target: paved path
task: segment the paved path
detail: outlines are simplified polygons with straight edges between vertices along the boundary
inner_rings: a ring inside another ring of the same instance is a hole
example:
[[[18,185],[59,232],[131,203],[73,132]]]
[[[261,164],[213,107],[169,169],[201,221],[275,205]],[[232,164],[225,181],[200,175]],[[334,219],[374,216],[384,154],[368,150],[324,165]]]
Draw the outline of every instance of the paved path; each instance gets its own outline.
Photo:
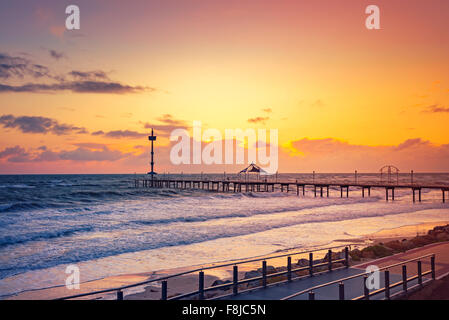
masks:
[[[449,273],[449,242],[433,243],[423,247],[413,249],[406,252],[398,254],[355,266],[353,267],[356,268],[365,269],[369,264],[374,264],[380,267],[391,265],[403,261],[415,258],[421,256],[434,253],[435,255],[435,269],[437,278],[441,276]],[[412,263],[407,265],[407,270],[412,274],[416,274],[417,270],[417,263]],[[422,262],[422,270],[425,271],[430,269],[430,260],[426,258]],[[389,269],[392,272],[400,273],[401,266]]]
[[[394,264],[428,254],[433,253],[436,255],[436,274],[437,278],[444,275],[449,272],[449,242],[433,244],[423,247],[410,250],[404,253],[399,254],[372,261],[345,269],[335,270],[331,272],[305,278],[288,283],[276,285],[262,289],[256,289],[252,291],[240,293],[236,296],[225,297],[229,300],[277,300],[315,286],[354,275],[365,273],[365,268],[369,265],[374,265],[382,267]],[[351,299],[363,295],[363,277],[360,277],[344,281],[345,289],[345,299]],[[326,299],[331,300],[339,298],[339,293],[338,284],[335,284],[315,290],[315,299]],[[402,271],[401,266],[390,268],[390,285],[402,280]],[[417,263],[412,262],[407,264],[407,273],[409,277],[417,274]],[[430,269],[430,258],[427,258],[422,261],[422,271],[424,272]],[[402,285],[391,289],[391,295],[402,290]],[[308,299],[308,293],[292,298],[300,300]],[[371,299],[384,299],[384,293],[380,293]],[[380,282],[382,287],[384,283],[384,273],[380,272]],[[416,285],[417,281],[408,282],[408,287]],[[430,279],[428,274],[424,279]]]
[[[273,286],[263,289],[257,289],[253,291],[241,293],[236,296],[227,297],[226,299],[233,300],[278,300],[295,293],[315,286],[321,284],[359,274],[363,274],[366,271],[356,268],[335,270],[331,272],[305,278],[288,283]],[[345,281],[345,299],[351,299],[363,295],[363,276]],[[338,284],[334,284],[329,286],[314,290],[316,300],[335,300],[339,299],[339,291]],[[390,274],[390,282],[394,283],[401,280],[400,274]],[[308,300],[308,293],[293,298],[293,300]],[[381,275],[380,284],[384,284],[384,277],[382,272]],[[382,294],[375,298],[383,298]],[[392,295],[398,289],[391,291]]]

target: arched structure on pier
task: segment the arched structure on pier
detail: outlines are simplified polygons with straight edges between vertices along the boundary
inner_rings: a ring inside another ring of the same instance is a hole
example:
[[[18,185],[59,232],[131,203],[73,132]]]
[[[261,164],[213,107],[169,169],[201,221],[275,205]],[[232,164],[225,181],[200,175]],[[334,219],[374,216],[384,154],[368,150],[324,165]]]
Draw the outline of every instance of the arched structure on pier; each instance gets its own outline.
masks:
[[[384,165],[380,170],[380,177],[381,183],[383,182],[392,183],[393,181],[394,175],[396,178],[396,183],[399,183],[399,172],[400,170],[396,167],[392,165]],[[386,181],[384,181],[384,179],[385,177]]]
[[[238,173],[239,176],[243,174],[245,178],[245,180],[250,180],[248,179],[252,176],[250,175],[253,174],[259,179],[261,173],[265,173],[265,171],[255,164],[253,163],[252,162],[249,166],[242,170]]]

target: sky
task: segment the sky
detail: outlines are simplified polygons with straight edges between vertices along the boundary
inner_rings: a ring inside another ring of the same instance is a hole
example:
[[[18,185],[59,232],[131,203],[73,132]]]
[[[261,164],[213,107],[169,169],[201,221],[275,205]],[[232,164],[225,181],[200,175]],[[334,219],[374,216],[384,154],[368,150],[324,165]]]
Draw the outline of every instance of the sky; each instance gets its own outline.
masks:
[[[149,144],[147,136],[153,127],[157,136],[155,161],[157,172],[235,172],[244,165],[174,165],[168,156],[175,142],[168,140],[172,130],[185,128],[191,134],[193,121],[201,121],[203,129],[216,129],[223,133],[227,129],[278,129],[279,172],[377,172],[384,165],[393,164],[403,172],[447,172],[449,168],[449,65],[447,61],[449,54],[449,2],[445,0],[372,0],[258,1],[252,0],[225,1],[141,0],[131,1],[99,0],[43,1],[2,0],[0,6],[0,174],[45,173],[126,173],[149,171]],[[80,30],[67,30],[65,7],[75,3],[80,9]],[[374,4],[380,8],[380,29],[367,30],[365,7]]]

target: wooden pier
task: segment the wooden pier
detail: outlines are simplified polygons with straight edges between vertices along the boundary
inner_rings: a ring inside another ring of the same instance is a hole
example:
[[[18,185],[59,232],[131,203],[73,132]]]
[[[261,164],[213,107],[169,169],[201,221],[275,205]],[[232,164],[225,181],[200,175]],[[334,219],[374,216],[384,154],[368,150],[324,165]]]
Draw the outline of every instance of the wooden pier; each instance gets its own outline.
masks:
[[[392,184],[390,183],[339,183],[335,182],[329,183],[318,182],[282,181],[272,181],[262,180],[254,181],[236,180],[178,179],[167,179],[145,178],[139,179],[135,178],[134,183],[135,187],[154,188],[198,189],[219,192],[274,192],[277,188],[282,192],[289,192],[294,189],[297,195],[305,196],[306,186],[312,189],[315,197],[329,197],[329,191],[330,187],[340,189],[340,198],[349,197],[350,188],[361,191],[362,197],[371,196],[371,189],[376,188],[385,190],[385,201],[395,200],[395,189],[410,189],[412,192],[412,202],[422,201],[422,189],[441,190],[442,194],[442,202],[446,203],[446,193],[449,197],[449,185]]]

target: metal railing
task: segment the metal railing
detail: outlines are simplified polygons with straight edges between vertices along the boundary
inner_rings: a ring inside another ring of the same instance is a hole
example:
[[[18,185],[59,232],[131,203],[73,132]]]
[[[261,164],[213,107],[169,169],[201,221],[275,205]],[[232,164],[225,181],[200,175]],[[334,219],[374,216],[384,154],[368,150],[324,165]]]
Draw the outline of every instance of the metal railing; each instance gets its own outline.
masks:
[[[385,299],[390,299],[391,297],[390,293],[391,289],[402,285],[402,291],[399,293],[407,293],[408,287],[408,283],[417,279],[419,287],[424,284],[423,277],[431,273],[431,277],[428,281],[436,280],[435,271],[435,254],[432,253],[387,266],[381,268],[377,271],[384,271],[384,286],[371,292],[367,286],[368,273],[359,274],[336,280],[315,286],[298,292],[280,299],[283,300],[288,300],[304,294],[308,294],[308,300],[315,300],[315,291],[321,288],[333,285],[338,284],[339,288],[339,300],[345,300],[345,287],[344,282],[356,278],[363,277],[363,295],[354,298],[351,300],[361,300],[363,299],[368,300],[373,296],[385,292]],[[398,266],[402,266],[402,280],[392,284],[390,282],[390,273],[389,269]],[[417,261],[417,274],[410,277],[407,276],[407,264],[416,261]],[[430,270],[423,272],[422,269],[422,264],[421,260],[430,257]]]
[[[349,247],[352,245],[360,245],[355,243],[350,244],[296,252],[251,259],[241,260],[235,262],[198,268],[181,272],[119,287],[112,288],[62,297],[56,300],[66,300],[92,296],[104,293],[111,293],[116,292],[116,300],[123,300],[123,291],[127,289],[136,287],[152,283],[161,282],[161,300],[177,300],[194,296],[201,300],[205,298],[205,292],[222,289],[228,289],[232,288],[232,295],[238,295],[240,285],[256,281],[262,281],[261,285],[257,287],[252,287],[251,290],[285,282],[290,282],[299,277],[294,273],[302,271],[308,270],[308,277],[322,272],[315,272],[316,268],[327,266],[327,271],[337,270],[333,269],[334,263],[343,263],[345,268],[349,267]],[[166,280],[198,272],[198,290],[196,290],[171,297],[168,297],[168,284]],[[204,286],[204,270],[209,270],[233,266],[233,273],[232,282],[208,287]],[[257,262],[262,260],[262,276],[238,280],[238,266],[243,264]],[[282,258],[287,256],[287,270],[273,273],[268,273],[267,268],[267,260]],[[293,256],[303,255],[309,253],[309,265],[293,268],[291,260]],[[313,257],[313,253],[327,250],[327,262],[314,264]],[[336,259],[332,260],[332,249],[343,248],[344,258]],[[286,280],[268,284],[268,279],[278,276],[286,276]]]

